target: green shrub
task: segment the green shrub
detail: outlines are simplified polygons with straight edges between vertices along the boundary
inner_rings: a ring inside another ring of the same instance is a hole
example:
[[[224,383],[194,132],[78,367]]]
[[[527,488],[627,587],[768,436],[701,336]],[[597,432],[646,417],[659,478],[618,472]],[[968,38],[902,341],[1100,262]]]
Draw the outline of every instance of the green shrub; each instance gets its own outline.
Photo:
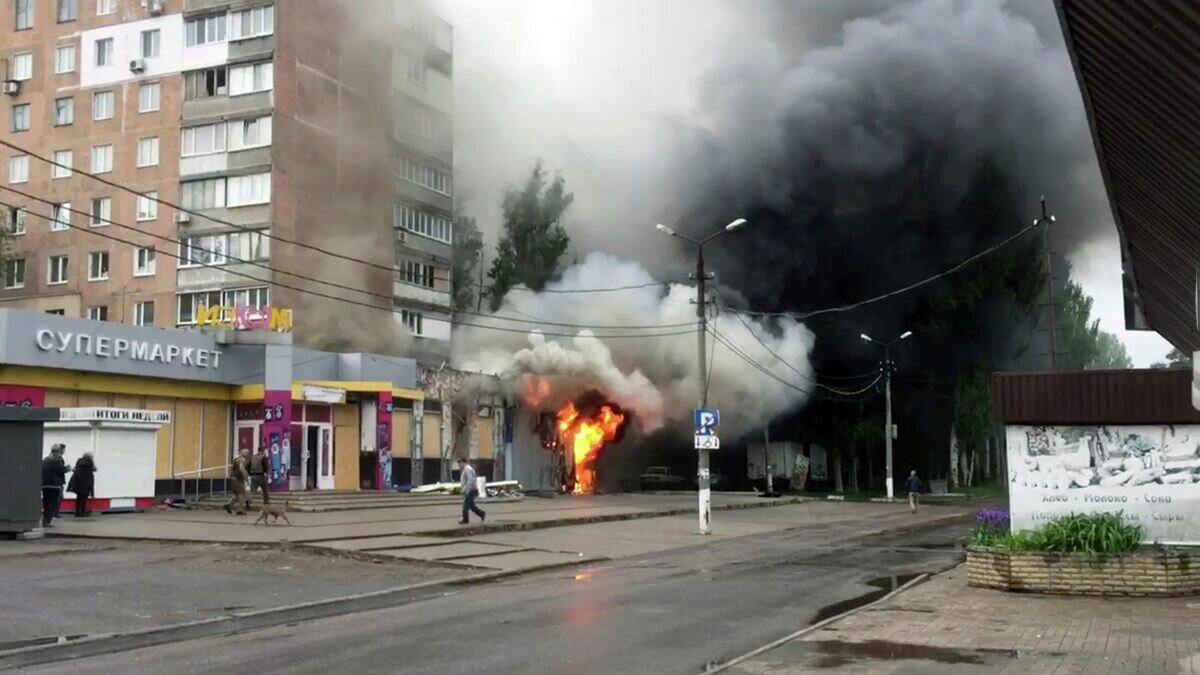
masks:
[[[972,532],[970,539],[972,545],[1012,550],[1066,553],[1083,553],[1091,555],[1109,555],[1126,553],[1138,550],[1144,537],[1144,529],[1141,525],[1128,523],[1123,518],[1123,512],[1110,513],[1075,514],[1059,517],[1033,530],[1013,533],[978,524]]]

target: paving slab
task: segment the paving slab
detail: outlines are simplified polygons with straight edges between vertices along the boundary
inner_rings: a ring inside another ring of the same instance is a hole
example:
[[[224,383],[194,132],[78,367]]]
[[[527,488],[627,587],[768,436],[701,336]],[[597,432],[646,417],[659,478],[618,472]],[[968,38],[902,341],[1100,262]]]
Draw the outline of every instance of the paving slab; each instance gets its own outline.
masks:
[[[581,553],[566,553],[543,551],[516,551],[516,552],[464,558],[458,558],[450,562],[461,565],[502,570],[530,570],[559,565],[570,565],[592,559],[587,558]]]
[[[446,538],[401,535],[394,535],[390,536],[313,542],[310,546],[345,551],[370,551],[388,549],[398,550],[407,548],[446,544]]]
[[[455,563],[460,559],[476,556],[483,556],[507,553],[515,551],[514,547],[491,544],[485,544],[466,541],[459,541],[447,542],[443,541],[442,545],[411,548],[404,548],[382,549],[375,552],[416,560],[435,561],[450,560]]]

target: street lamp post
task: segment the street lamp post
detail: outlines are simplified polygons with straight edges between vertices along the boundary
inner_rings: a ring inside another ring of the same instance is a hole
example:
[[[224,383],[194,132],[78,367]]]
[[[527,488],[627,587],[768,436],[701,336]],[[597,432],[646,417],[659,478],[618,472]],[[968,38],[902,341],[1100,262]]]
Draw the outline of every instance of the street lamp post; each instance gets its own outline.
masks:
[[[884,351],[884,359],[882,367],[885,384],[885,477],[887,497],[890,501],[894,498],[893,448],[894,430],[892,419],[891,376],[893,365],[890,356],[890,350],[891,346],[912,336],[912,331],[907,331],[889,342],[882,342],[874,339],[864,333],[859,337],[866,342],[873,343],[882,347]]]
[[[711,241],[723,235],[743,228],[747,222],[745,218],[738,218],[727,224],[724,228],[701,240],[696,240],[681,234],[663,224],[657,224],[656,229],[670,236],[684,240],[696,246],[698,253],[695,277],[697,281],[698,353],[699,375],[699,408],[707,408],[707,388],[706,335],[707,327],[706,304],[706,287],[707,275],[704,265],[703,246]],[[704,535],[711,534],[711,494],[709,449],[698,449],[698,533]]]

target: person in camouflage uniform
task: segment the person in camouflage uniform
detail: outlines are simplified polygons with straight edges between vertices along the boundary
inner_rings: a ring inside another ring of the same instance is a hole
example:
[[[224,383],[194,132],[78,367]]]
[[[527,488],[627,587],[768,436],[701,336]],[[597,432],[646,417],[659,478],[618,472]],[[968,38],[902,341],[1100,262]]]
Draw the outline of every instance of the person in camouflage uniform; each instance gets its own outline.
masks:
[[[233,507],[237,506],[237,515],[247,515],[246,507],[248,503],[247,484],[249,477],[249,451],[243,447],[234,459],[231,470],[231,479],[232,495],[225,505],[225,509],[230,515],[234,513]]]

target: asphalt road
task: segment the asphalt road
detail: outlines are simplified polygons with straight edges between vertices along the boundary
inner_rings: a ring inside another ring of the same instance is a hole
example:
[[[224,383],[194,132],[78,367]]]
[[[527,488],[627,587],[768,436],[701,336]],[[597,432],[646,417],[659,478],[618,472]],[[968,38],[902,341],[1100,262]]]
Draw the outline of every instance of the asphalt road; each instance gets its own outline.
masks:
[[[895,518],[859,520],[739,538],[618,561],[603,566],[527,576],[502,582],[430,589],[397,606],[267,628],[218,638],[204,638],[31,668],[28,672],[214,673],[332,673],[548,673],[699,673],[710,663],[723,661],[834,613],[871,599],[909,575],[946,569],[962,556],[953,543],[967,533],[967,520],[904,532],[902,513]],[[868,535],[882,528],[890,529],[887,535]]]

